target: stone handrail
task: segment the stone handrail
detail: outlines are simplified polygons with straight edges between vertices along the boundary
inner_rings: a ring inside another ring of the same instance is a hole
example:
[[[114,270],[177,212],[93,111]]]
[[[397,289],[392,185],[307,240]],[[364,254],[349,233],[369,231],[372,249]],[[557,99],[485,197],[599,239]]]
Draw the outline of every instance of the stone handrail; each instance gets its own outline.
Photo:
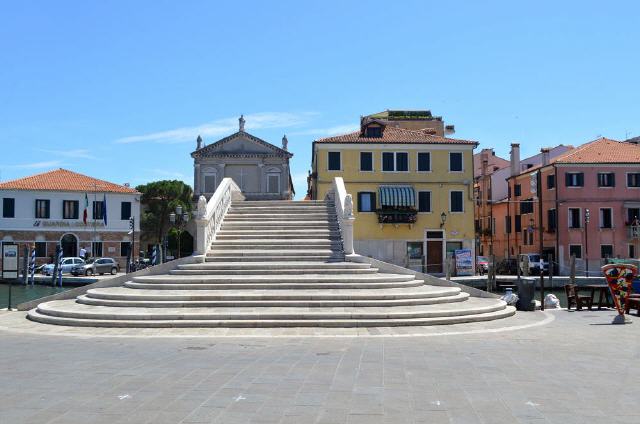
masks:
[[[215,239],[216,234],[222,223],[223,219],[231,204],[232,200],[244,200],[244,196],[238,186],[232,179],[227,177],[223,179],[211,198],[208,202],[204,196],[199,197],[197,206],[196,225],[196,255],[205,255],[211,244]]]
[[[343,241],[343,247],[345,255],[350,255],[354,254],[353,241],[353,223],[355,219],[353,212],[353,203],[352,196],[346,192],[346,188],[342,177],[335,177],[333,181],[331,194],[333,198],[337,217]]]

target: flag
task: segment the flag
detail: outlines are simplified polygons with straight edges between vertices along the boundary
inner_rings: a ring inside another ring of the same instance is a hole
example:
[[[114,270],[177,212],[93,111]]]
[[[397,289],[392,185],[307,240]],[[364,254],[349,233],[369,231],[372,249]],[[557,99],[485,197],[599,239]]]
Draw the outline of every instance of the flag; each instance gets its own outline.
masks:
[[[88,207],[89,203],[87,194],[85,192],[85,202],[83,214],[83,222],[86,226],[87,225],[88,213]]]
[[[103,212],[103,221],[106,228],[107,225],[107,207],[106,198],[106,194],[104,194],[103,201],[103,206],[102,204]]]

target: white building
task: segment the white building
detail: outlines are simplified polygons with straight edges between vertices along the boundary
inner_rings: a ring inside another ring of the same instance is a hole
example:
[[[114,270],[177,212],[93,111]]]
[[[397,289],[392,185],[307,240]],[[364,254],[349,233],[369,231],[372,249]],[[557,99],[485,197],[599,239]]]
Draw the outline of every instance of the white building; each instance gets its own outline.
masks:
[[[2,212],[0,216],[0,241],[19,243],[21,254],[24,245],[36,247],[37,263],[47,262],[55,253],[57,244],[61,245],[65,256],[77,256],[81,248],[85,248],[92,256],[107,256],[118,260],[123,266],[132,241],[129,226],[130,217],[134,218],[136,225],[136,251],[139,244],[140,193],[132,188],[97,179],[63,169],[59,169],[45,173],[0,183],[0,200],[2,204]],[[85,207],[87,216],[85,221],[84,217]]]

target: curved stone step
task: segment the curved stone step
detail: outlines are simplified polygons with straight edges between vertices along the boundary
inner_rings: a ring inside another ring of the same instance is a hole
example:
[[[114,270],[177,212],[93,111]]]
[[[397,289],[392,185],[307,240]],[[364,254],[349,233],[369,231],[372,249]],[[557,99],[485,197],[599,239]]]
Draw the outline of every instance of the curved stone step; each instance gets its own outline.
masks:
[[[88,297],[118,300],[126,299],[133,300],[223,300],[227,301],[236,300],[365,300],[385,300],[423,298],[432,298],[454,296],[463,293],[460,288],[454,287],[431,286],[422,284],[414,287],[373,289],[362,290],[356,289],[336,289],[330,290],[308,289],[301,290],[299,289],[274,291],[270,290],[242,290],[226,291],[213,290],[209,291],[203,290],[194,291],[186,290],[139,290],[122,287],[110,287],[89,289],[86,294]]]
[[[412,319],[344,320],[240,320],[236,321],[188,320],[106,320],[66,318],[43,315],[34,310],[28,312],[28,318],[33,321],[53,325],[91,327],[145,328],[241,328],[308,327],[327,327],[336,328],[369,327],[418,326],[445,325],[489,321],[510,317],[515,314],[515,308],[509,306],[502,310],[479,314],[461,315],[450,317],[420,318]]]
[[[378,269],[374,268],[337,269],[305,268],[282,269],[221,269],[217,270],[213,269],[179,269],[171,271],[171,275],[299,275],[307,273],[312,274],[323,274],[327,275],[334,274],[374,274],[378,272]]]
[[[327,270],[354,269],[372,269],[369,263],[343,262],[329,262],[315,261],[299,262],[281,261],[279,262],[273,261],[267,262],[228,262],[222,263],[208,262],[178,265],[178,269],[203,269],[218,270],[225,269],[240,270],[269,269],[292,269],[297,270],[309,268]]]
[[[411,281],[415,279],[414,275],[406,274],[394,274],[378,273],[371,275],[359,275],[327,274],[277,275],[181,275],[174,274],[172,270],[170,274],[139,276],[133,277],[132,281],[138,283],[154,283],[152,284],[164,283],[177,284],[182,283],[195,284],[200,283],[204,284],[227,283],[239,282],[240,283],[331,283],[384,282],[402,282]]]
[[[145,308],[84,305],[68,300],[44,302],[35,309],[41,314],[51,316],[67,318],[109,320],[119,319],[126,320],[199,320],[222,320],[226,321],[253,320],[283,321],[290,320],[373,320],[431,318],[488,313],[503,310],[506,306],[505,302],[497,299],[481,302],[474,298],[461,303],[442,303],[427,305],[393,306],[380,308],[368,307],[309,308],[303,307],[261,307],[247,308],[227,307],[205,308]]]
[[[412,287],[424,285],[424,281],[417,280],[402,282],[359,282],[349,283],[345,282],[329,283],[295,283],[288,282],[254,283],[217,283],[213,284],[197,283],[140,283],[129,281],[124,284],[125,287],[137,289],[183,290],[230,290],[263,289],[277,290],[286,289],[372,289],[383,288]]]
[[[291,300],[287,299],[259,300],[244,299],[238,300],[147,300],[125,299],[105,299],[82,295],[77,298],[77,302],[82,304],[100,306],[152,308],[170,308],[225,307],[229,308],[266,307],[284,308],[291,307],[319,308],[354,307],[373,307],[382,308],[398,306],[428,305],[442,303],[463,302],[470,296],[466,293],[460,293],[451,296],[429,297],[420,297],[401,299],[369,299],[321,300],[316,299],[306,300]]]

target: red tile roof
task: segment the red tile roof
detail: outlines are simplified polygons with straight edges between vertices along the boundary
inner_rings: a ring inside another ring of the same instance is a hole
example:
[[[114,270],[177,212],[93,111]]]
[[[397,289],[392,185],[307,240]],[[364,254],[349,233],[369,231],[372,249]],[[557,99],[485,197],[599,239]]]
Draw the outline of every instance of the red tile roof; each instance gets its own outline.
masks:
[[[424,130],[411,130],[387,126],[383,130],[382,137],[367,137],[362,135],[361,131],[335,136],[318,139],[316,142],[321,143],[414,143],[437,144],[470,144],[474,145],[478,144],[477,142],[443,137],[431,134],[432,130],[428,129]]]
[[[63,169],[56,169],[48,172],[0,183],[0,189],[9,190],[33,190],[56,191],[70,191],[91,192],[128,193],[132,194],[139,193],[134,189],[129,187],[108,182]]]
[[[586,143],[564,154],[557,157],[552,161],[559,164],[600,163],[640,163],[640,145],[622,142],[603,137],[588,143]]]
[[[550,164],[633,164],[640,164],[640,145],[610,139],[602,137],[572,149],[550,160]],[[544,167],[540,164],[521,172],[519,175],[525,175]]]

